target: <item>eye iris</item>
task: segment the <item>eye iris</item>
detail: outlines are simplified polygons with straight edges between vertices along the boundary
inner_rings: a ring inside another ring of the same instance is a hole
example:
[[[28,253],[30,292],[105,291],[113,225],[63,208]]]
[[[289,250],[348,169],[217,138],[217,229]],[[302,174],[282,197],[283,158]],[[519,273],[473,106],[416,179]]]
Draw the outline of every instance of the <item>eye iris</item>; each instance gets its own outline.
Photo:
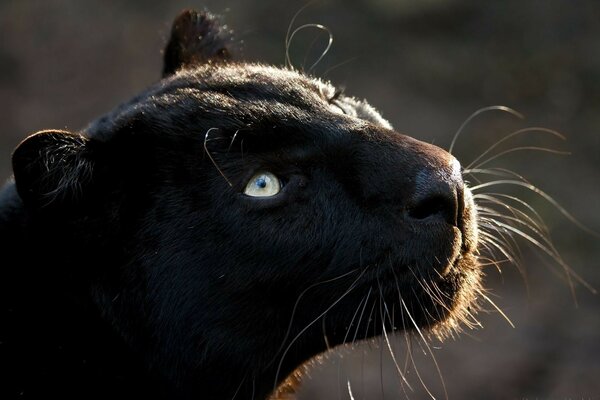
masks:
[[[256,186],[261,189],[264,189],[267,185],[267,178],[263,176],[262,176],[258,178],[257,178],[256,182]]]

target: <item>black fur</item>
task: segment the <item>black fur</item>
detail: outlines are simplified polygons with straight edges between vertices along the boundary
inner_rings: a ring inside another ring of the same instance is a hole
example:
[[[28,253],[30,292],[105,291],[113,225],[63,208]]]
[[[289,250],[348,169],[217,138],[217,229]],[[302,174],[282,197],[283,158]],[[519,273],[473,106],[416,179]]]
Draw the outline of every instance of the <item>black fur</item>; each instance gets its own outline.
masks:
[[[455,159],[445,151],[392,131],[391,126],[367,103],[341,95],[329,84],[291,70],[262,65],[230,62],[232,41],[211,16],[186,10],[176,21],[165,55],[164,79],[78,133],[47,131],[29,137],[14,151],[14,181],[4,188],[0,200],[0,241],[4,249],[1,284],[1,397],[60,398],[142,398],[263,399],[301,364],[331,346],[395,330],[388,319],[401,320],[409,310],[418,325],[440,331],[453,328],[473,299],[480,273],[475,256],[477,239],[473,206]],[[283,180],[282,193],[263,200],[243,195],[244,186],[255,172],[267,170]],[[390,307],[370,321],[351,322],[360,304],[368,310],[383,304]],[[422,282],[439,287],[438,302],[424,290]]]

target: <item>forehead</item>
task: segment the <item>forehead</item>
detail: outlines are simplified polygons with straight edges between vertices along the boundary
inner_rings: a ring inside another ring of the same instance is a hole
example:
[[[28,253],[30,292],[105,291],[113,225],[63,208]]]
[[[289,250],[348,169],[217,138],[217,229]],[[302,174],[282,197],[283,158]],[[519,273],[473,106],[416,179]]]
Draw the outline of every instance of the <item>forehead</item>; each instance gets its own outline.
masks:
[[[340,134],[344,132],[361,132],[374,124],[388,128],[385,124],[378,124],[379,114],[366,103],[343,97],[342,102],[355,102],[344,104],[344,110],[331,102],[337,91],[332,85],[319,79],[306,76],[295,71],[257,64],[226,64],[222,65],[205,65],[195,69],[184,70],[169,78],[165,79],[95,123],[88,128],[88,133],[93,134],[113,130],[134,120],[140,120],[161,128],[161,134],[169,132],[168,128],[176,129],[180,126],[203,128],[243,129],[255,127],[269,127],[302,129]]]
[[[329,101],[335,92],[335,88],[329,84],[317,79],[310,78],[293,71],[255,64],[234,64],[216,67],[205,67],[180,73],[167,83],[164,92],[154,99],[169,104],[192,108],[206,115],[225,115],[231,118],[238,118],[248,122],[256,122],[260,120],[277,120],[283,122],[287,120],[304,121],[312,121],[320,119],[331,119],[334,112]],[[338,117],[336,122],[343,123],[343,118]]]
[[[227,92],[239,98],[250,99],[243,94],[248,94],[254,97],[271,98],[276,100],[312,104],[316,101],[325,101],[334,94],[335,88],[330,84],[316,78],[312,78],[292,70],[257,64],[228,64],[220,66],[206,66],[190,70],[185,70],[172,78],[173,84],[181,83],[190,85],[198,89],[206,91]]]

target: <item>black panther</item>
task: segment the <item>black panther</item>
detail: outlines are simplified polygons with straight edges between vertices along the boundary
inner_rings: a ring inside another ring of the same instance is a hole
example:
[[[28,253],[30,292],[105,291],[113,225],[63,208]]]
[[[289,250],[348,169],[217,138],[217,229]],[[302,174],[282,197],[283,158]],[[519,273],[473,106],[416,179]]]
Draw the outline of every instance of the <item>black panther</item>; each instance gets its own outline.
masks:
[[[0,200],[0,241],[3,247],[0,287],[1,313],[0,343],[2,379],[0,398],[64,398],[265,399],[283,392],[277,388],[306,361],[336,345],[402,330],[423,330],[443,337],[455,330],[476,311],[481,277],[475,207],[458,161],[446,151],[398,133],[366,102],[349,97],[328,83],[298,71],[236,60],[236,44],[210,14],[186,10],[176,19],[164,56],[163,80],[78,132],[46,130],[26,138],[12,154],[14,178],[2,190]]]

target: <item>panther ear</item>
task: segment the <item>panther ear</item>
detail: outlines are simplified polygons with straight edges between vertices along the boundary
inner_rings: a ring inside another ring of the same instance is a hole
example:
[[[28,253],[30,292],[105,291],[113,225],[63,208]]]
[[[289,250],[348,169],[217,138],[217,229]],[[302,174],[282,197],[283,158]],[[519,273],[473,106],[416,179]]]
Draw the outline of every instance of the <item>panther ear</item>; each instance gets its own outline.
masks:
[[[231,31],[225,26],[220,27],[218,18],[208,12],[199,12],[192,10],[185,10],[174,20],[170,39],[164,51],[163,77],[171,75],[179,70],[207,63],[218,63],[231,61],[234,44]]]
[[[52,208],[58,205],[74,206],[83,196],[83,191],[91,181],[94,163],[91,158],[91,152],[89,148],[90,139],[66,131],[48,130],[39,132],[27,138],[17,147],[12,156],[13,171],[17,190],[21,198],[27,206],[35,209]]]

